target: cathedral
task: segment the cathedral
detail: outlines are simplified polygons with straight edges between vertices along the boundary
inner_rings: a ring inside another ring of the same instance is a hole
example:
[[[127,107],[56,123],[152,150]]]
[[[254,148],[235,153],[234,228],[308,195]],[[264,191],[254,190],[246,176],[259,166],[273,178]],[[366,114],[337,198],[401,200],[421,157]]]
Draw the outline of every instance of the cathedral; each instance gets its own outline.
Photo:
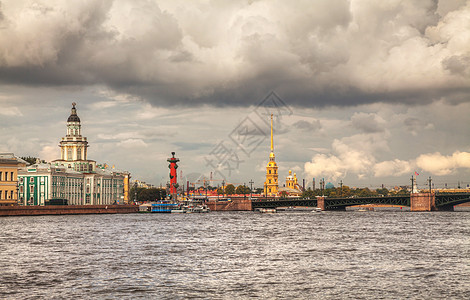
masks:
[[[285,192],[288,196],[294,196],[299,197],[302,193],[302,189],[298,183],[296,174],[295,172],[293,176],[291,170],[289,170],[289,174],[286,178],[286,186],[279,188],[278,179],[278,167],[275,161],[274,147],[273,138],[273,116],[271,113],[271,149],[269,157],[269,161],[266,168],[266,180],[264,184],[264,195],[271,197],[277,197],[281,192]]]
[[[266,168],[266,180],[264,185],[265,187],[265,195],[270,196],[277,196],[278,194],[278,167],[275,161],[274,147],[273,142],[273,116],[271,113],[271,151],[269,157],[269,161]]]

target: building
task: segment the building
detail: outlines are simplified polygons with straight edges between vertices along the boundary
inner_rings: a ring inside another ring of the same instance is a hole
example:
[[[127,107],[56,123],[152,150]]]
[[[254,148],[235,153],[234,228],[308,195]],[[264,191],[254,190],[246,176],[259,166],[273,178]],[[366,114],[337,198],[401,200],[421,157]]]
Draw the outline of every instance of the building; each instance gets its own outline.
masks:
[[[289,170],[289,174],[286,178],[286,185],[285,187],[281,187],[279,190],[280,193],[285,192],[290,196],[301,196],[302,194],[302,190],[298,183],[297,178],[295,172],[292,176],[292,172],[293,171]]]
[[[26,167],[27,162],[22,159],[17,157],[12,153],[0,153],[0,206],[5,205],[16,205],[18,202],[18,168],[22,167]]]
[[[104,205],[118,203],[122,204],[129,203],[129,180],[130,176],[128,172],[109,169],[105,166],[97,165],[95,161],[87,159],[87,151],[88,143],[86,137],[81,136],[81,124],[75,108],[76,103],[72,103],[72,110],[67,122],[67,134],[62,139],[59,145],[61,149],[61,159],[55,160],[50,163],[39,163],[20,169],[19,174],[19,193],[21,205],[45,205],[49,199],[67,199],[69,205]]]
[[[278,194],[278,167],[275,161],[275,157],[273,145],[273,116],[271,113],[271,151],[269,157],[269,161],[266,168],[266,180],[264,184],[265,188],[265,195],[270,196],[277,196]]]
[[[81,135],[81,123],[76,111],[76,103],[73,101],[72,106],[71,113],[67,120],[67,131],[66,136],[61,139],[59,146],[61,149],[61,159],[54,160],[55,165],[62,165],[79,172],[94,172],[96,168],[96,162],[92,160],[87,160],[87,151],[88,145],[87,138]]]

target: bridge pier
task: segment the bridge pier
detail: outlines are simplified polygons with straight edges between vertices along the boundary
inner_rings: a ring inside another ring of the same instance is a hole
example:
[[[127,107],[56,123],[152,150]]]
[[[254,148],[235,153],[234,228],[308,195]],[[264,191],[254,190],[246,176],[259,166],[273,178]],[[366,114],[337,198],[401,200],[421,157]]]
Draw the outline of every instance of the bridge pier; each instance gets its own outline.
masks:
[[[317,207],[321,208],[323,212],[324,211],[326,210],[325,203],[325,198],[323,197],[317,197]]]
[[[436,210],[435,199],[435,193],[411,193],[410,198],[410,210],[413,211],[434,211]]]

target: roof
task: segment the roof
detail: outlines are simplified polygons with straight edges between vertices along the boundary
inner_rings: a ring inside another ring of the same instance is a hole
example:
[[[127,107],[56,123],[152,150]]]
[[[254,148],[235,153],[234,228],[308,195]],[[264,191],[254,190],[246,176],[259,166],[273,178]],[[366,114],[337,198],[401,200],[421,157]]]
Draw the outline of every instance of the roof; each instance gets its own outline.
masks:
[[[24,160],[18,157],[17,157],[12,153],[0,153],[0,163],[18,164],[22,164],[26,165],[29,163]]]
[[[71,114],[68,118],[67,122],[80,122],[80,118],[78,116],[76,112],[76,108],[75,107],[76,103],[74,102],[71,104],[73,105],[71,110]]]

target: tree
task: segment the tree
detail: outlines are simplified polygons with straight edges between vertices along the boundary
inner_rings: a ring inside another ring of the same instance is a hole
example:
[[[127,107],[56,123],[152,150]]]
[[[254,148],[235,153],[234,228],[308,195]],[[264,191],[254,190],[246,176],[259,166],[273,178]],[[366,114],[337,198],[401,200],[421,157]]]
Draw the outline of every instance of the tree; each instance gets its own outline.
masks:
[[[380,195],[382,195],[387,196],[389,193],[388,189],[384,188],[379,188],[381,189],[376,189],[376,192]]]
[[[280,194],[280,198],[283,199],[287,198],[287,192],[286,191],[282,191]]]
[[[235,193],[238,194],[248,194],[250,193],[250,189],[247,187],[243,185],[239,185],[236,189]]]
[[[235,188],[233,184],[227,184],[229,185],[225,186],[225,192],[227,195],[231,195],[235,193]]]
[[[314,199],[316,195],[315,191],[312,191],[311,189],[307,189],[309,190],[303,192],[301,196],[302,198],[307,199]]]
[[[264,189],[262,188],[256,188],[255,191],[256,194],[260,194],[263,193]]]
[[[137,201],[144,202],[156,201],[161,200],[166,198],[166,190],[162,188],[152,188],[148,189],[139,187],[138,188],[132,187],[130,190],[130,198],[131,200],[135,200],[136,192],[137,190]]]
[[[220,187],[218,188],[217,189],[217,194],[219,195],[224,194],[224,192],[222,188]]]
[[[30,164],[32,165],[35,164],[38,158],[29,156],[27,157],[19,157],[24,160]]]

